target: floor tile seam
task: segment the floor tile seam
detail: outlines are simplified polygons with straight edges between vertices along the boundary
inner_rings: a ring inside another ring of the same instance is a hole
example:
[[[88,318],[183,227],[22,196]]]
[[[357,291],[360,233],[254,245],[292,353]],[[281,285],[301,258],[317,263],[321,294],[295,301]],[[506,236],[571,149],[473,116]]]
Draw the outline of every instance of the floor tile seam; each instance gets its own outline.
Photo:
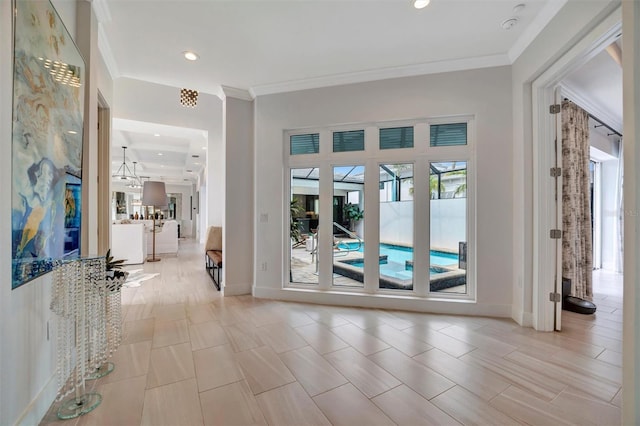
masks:
[[[616,386],[622,386],[623,373],[621,368],[619,367],[612,366],[612,368],[620,368],[620,375],[621,377],[619,382],[612,379],[610,375],[605,375],[601,373],[597,373],[592,370],[588,371],[589,369],[576,366],[577,365],[566,362],[559,362],[559,360],[550,359],[548,362],[567,371],[569,371],[585,376],[588,374],[590,378]],[[604,361],[596,360],[593,361],[598,361],[604,363]]]
[[[567,379],[555,375],[547,369],[544,370],[548,373],[537,370],[533,370],[544,376],[547,376],[561,383],[566,384],[569,388],[574,382],[577,387],[578,385],[576,382],[582,381],[584,376],[581,372],[569,369],[565,367],[542,360],[535,358],[540,362],[547,364],[552,364],[552,366],[562,370],[561,373],[567,376]],[[619,386],[619,384],[612,382],[605,378],[606,385],[614,387],[615,386]],[[599,381],[599,377],[589,377],[590,381],[597,381],[598,385],[602,383],[602,381]],[[509,359],[513,362],[526,368],[528,367],[522,363],[515,360]]]
[[[202,389],[201,391],[199,386],[198,387],[198,393],[199,395],[203,393],[222,388],[227,386],[245,381],[247,379],[243,376],[241,379],[226,383],[211,387],[212,388]],[[197,374],[196,376],[196,380],[199,385],[198,379]]]
[[[168,386],[173,385],[177,383],[188,381],[194,379],[196,380],[196,386],[197,384],[197,378],[195,374],[195,368],[194,370],[194,375],[189,377],[183,378],[162,384],[148,388],[147,388],[145,384],[145,393],[152,390],[157,389]]]
[[[531,404],[526,402],[522,402],[514,399],[507,395],[503,395],[506,390],[493,397],[488,403],[492,408],[500,412],[504,415],[513,419],[518,422],[523,422],[525,421],[513,415],[513,414],[505,412],[495,405],[495,399],[501,396],[511,401],[516,404],[520,405],[525,404],[525,407],[536,412],[540,412],[540,410]],[[560,409],[563,413],[568,415],[569,413],[565,411],[563,407],[555,406],[556,408]],[[564,418],[560,418],[568,423],[574,423],[572,420]],[[547,402],[551,405],[551,401],[544,401]],[[549,414],[548,412],[544,411],[544,414]]]
[[[487,336],[481,335],[479,336],[481,337],[490,338],[491,340],[495,340],[504,345],[513,347],[514,349],[505,348],[510,350],[504,354],[499,353],[495,353],[496,356],[500,356],[502,357],[515,351],[519,348],[515,346],[498,340],[495,338]],[[468,345],[473,346],[477,348],[484,349],[486,348],[481,347],[486,345],[484,345],[480,346],[476,343],[459,339],[457,337],[449,335],[445,333],[441,333],[446,336],[457,340]],[[475,329],[470,331],[475,332]],[[504,351],[499,351],[502,352]]]

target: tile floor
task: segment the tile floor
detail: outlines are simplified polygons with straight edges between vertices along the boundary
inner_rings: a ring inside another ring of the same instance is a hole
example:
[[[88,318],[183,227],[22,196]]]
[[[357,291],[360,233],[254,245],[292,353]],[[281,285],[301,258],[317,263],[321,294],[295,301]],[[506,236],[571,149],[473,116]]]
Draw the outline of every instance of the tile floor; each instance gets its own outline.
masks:
[[[539,333],[504,319],[426,314],[269,301],[246,296],[224,298],[213,286],[205,271],[201,248],[193,242],[181,240],[179,257],[164,257],[161,262],[144,264],[145,272],[160,272],[156,278],[143,282],[141,287],[123,289],[124,340],[111,360],[115,365],[115,372],[89,384],[104,397],[101,405],[92,412],[75,420],[57,421],[55,404],[43,420],[42,425],[307,425],[368,425],[387,424],[409,425],[506,424],[557,425],[615,425],[621,423],[622,286],[619,275],[600,273],[597,281],[604,283],[595,298],[599,311],[591,317],[564,312],[562,333]]]

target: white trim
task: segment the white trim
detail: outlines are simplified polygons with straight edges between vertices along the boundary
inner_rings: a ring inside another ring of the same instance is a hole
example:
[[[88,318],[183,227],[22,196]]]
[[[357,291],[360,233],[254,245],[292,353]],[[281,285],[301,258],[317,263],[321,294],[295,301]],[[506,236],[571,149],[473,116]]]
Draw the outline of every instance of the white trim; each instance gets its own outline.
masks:
[[[549,178],[549,169],[553,166],[555,159],[552,142],[555,132],[555,120],[549,112],[549,105],[555,102],[553,90],[565,76],[591,59],[617,38],[621,28],[621,10],[619,6],[598,23],[579,41],[537,78],[532,85],[532,107],[533,155],[533,261],[532,265],[533,277],[532,289],[533,317],[533,328],[542,331],[554,331],[554,304],[549,301],[549,293],[554,292],[554,267],[556,252],[553,241],[548,237],[549,230],[555,227],[556,217],[555,203],[553,201],[553,179]]]
[[[224,97],[221,97],[221,100],[225,100],[225,98],[229,97],[247,101],[253,101],[254,98],[249,91],[243,89],[235,88],[223,85],[220,85],[221,92]],[[217,95],[220,96],[220,94]]]
[[[408,295],[369,294],[340,291],[336,289],[325,291],[312,289],[290,288],[279,289],[260,287],[253,287],[253,296],[261,298],[302,302],[307,303],[389,309],[446,314],[484,316],[507,318],[512,318],[511,304],[485,304],[467,300],[435,299],[429,299]]]
[[[110,9],[106,0],[91,0],[91,4],[93,8],[94,12],[99,23],[108,22],[112,20]]]
[[[121,75],[115,57],[114,57],[107,37],[102,24],[98,24],[98,48],[100,52],[110,74],[112,80],[118,79]]]
[[[254,97],[258,96],[342,85],[397,78],[440,73],[512,65],[507,54],[496,55],[434,62],[428,63],[363,71],[285,82],[253,86],[249,91]]]
[[[525,29],[507,53],[509,59],[511,63],[515,62],[524,51],[544,29],[547,25],[564,6],[568,0],[554,0],[552,1],[548,1],[546,4],[533,20],[531,24]]]
[[[511,318],[522,327],[533,327],[533,317],[532,313],[528,312],[524,312],[523,310],[517,310],[512,312]]]
[[[600,120],[604,120],[605,123],[620,133],[622,133],[622,122],[606,110],[601,108],[598,104],[591,102],[588,96],[586,96],[579,90],[572,86],[567,81],[562,81],[560,86],[563,96],[574,102],[589,113],[595,116]]]

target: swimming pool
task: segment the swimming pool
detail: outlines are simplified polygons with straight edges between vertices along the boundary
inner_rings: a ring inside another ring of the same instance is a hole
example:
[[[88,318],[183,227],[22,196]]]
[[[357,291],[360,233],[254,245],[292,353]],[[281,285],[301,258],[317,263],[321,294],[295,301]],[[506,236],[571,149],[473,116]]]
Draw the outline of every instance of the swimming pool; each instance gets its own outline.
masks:
[[[413,286],[413,248],[381,243],[379,255],[380,288],[412,290]],[[430,291],[441,291],[450,287],[458,286],[466,283],[466,272],[462,269],[458,269],[459,263],[458,254],[432,250],[430,254]],[[349,256],[343,259],[335,257],[333,267],[333,272],[360,282],[364,282],[364,258]],[[348,249],[353,253],[364,253],[364,244],[356,242],[340,242],[337,246],[343,250]]]
[[[381,257],[386,256],[387,264],[394,263],[404,266],[409,262],[412,268],[413,259],[413,248],[395,245],[380,243],[380,249],[379,253]],[[458,254],[432,250],[430,252],[430,265],[447,266],[453,266],[458,264],[459,260]],[[364,245],[356,242],[350,242],[346,243],[340,243],[339,247],[344,245],[348,246],[350,250],[361,252],[364,252]]]

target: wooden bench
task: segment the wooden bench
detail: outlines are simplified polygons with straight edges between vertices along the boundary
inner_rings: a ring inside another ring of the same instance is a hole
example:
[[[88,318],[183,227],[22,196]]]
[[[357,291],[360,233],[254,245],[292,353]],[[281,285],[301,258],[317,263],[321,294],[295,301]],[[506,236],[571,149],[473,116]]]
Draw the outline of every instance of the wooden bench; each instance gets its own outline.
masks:
[[[220,272],[222,268],[223,264],[222,237],[222,228],[215,226],[208,226],[205,246],[205,268],[219,292],[221,288],[221,277]]]
[[[222,260],[222,251],[218,250],[207,250],[205,257],[206,265],[206,269],[213,281],[217,289],[220,290],[220,271],[222,268],[223,263]]]

